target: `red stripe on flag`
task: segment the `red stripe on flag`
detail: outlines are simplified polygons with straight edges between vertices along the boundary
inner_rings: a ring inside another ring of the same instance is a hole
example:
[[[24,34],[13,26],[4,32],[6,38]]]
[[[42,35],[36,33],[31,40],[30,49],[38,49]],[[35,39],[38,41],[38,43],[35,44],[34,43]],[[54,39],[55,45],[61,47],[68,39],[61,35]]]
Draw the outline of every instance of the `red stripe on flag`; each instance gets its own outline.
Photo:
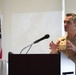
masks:
[[[0,59],[2,59],[2,48],[0,51]]]

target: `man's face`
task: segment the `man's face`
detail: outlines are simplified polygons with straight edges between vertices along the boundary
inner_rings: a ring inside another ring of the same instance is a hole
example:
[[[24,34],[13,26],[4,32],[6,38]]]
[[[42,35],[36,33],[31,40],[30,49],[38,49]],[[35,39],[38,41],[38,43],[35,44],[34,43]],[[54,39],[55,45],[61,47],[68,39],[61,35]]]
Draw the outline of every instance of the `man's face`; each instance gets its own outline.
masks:
[[[72,16],[67,16],[69,17],[65,17],[64,22],[64,27],[66,32],[70,32],[70,31],[74,30],[75,26],[75,24],[73,20]]]

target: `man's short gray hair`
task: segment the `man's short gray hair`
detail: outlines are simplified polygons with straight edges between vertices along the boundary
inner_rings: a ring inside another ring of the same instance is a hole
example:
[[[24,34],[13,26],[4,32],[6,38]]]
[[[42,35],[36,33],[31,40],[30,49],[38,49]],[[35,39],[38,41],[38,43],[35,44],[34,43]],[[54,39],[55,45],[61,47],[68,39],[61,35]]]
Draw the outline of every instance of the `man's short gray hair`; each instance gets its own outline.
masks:
[[[72,16],[73,18],[74,23],[76,23],[76,14],[74,13],[67,13],[66,16],[69,17],[67,16]]]

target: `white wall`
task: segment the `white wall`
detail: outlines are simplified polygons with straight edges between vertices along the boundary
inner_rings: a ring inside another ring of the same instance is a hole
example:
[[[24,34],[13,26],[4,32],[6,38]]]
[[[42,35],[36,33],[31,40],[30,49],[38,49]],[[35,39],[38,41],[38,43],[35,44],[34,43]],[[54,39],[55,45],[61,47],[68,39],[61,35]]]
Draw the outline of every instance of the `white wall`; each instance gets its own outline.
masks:
[[[56,41],[56,39],[62,35],[62,31],[61,26],[62,26],[61,22],[62,18],[61,15],[62,17],[62,11],[61,0],[34,0],[30,1],[32,0],[2,0],[1,3],[1,11],[3,16],[2,31],[2,37],[3,41],[2,39],[3,53],[3,59],[7,59],[8,57],[8,52],[10,51],[14,53],[19,53],[22,48],[28,45],[34,41],[35,40],[39,38],[40,38],[46,34],[50,34],[51,37],[49,39],[39,43],[33,46],[31,50],[30,49],[31,53],[49,53],[50,49],[49,51],[49,42],[52,40]],[[58,28],[59,26],[60,28],[60,29]],[[28,26],[28,30],[27,28]]]
[[[11,26],[12,30],[12,49],[13,53],[15,51],[17,53],[19,53],[22,48],[28,45],[37,39],[41,38],[42,37],[46,34],[49,34],[50,36],[50,38],[48,40],[41,42],[37,44],[32,47],[29,53],[49,53],[50,49],[49,51],[49,44],[51,40],[52,40],[56,41],[59,36],[61,36],[61,30],[62,32],[61,25],[61,21],[60,23],[61,17],[61,12],[57,11],[58,12],[39,12],[33,13],[17,14],[13,14],[12,17],[12,28]],[[27,49],[26,51],[26,48],[24,53],[26,53]],[[55,19],[54,17],[55,15]],[[52,21],[56,21],[54,22]],[[59,28],[60,26],[60,30]],[[58,32],[58,36],[57,34]],[[57,24],[56,22],[57,21]]]
[[[1,13],[1,0],[0,2],[0,15]]]
[[[65,9],[66,7],[65,11],[66,13],[71,12],[76,13],[76,0],[65,0]]]

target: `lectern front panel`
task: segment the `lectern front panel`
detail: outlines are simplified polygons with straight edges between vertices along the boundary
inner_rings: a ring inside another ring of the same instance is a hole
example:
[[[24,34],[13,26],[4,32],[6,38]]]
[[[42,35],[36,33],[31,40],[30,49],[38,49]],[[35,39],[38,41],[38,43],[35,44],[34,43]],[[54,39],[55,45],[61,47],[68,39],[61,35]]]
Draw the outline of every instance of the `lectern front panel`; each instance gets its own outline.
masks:
[[[11,75],[60,75],[60,54],[9,54],[8,57],[9,62],[8,67],[8,74]]]

